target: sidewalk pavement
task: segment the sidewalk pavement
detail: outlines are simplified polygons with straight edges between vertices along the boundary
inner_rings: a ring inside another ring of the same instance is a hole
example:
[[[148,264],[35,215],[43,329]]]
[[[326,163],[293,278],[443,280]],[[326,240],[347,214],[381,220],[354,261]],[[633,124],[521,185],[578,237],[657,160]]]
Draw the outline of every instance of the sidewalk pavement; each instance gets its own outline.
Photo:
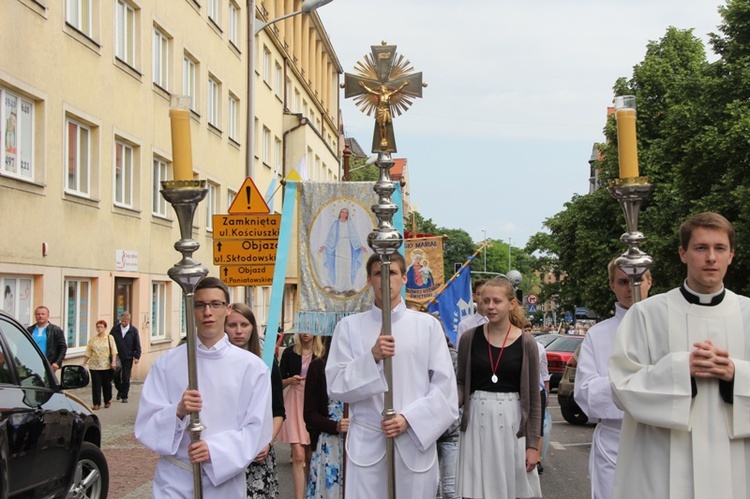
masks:
[[[118,499],[139,499],[152,497],[152,481],[158,455],[142,446],[134,437],[133,430],[142,386],[141,382],[131,382],[128,404],[113,399],[111,408],[103,408],[92,412],[99,417],[102,429],[102,449],[107,459],[109,470],[109,498]],[[90,385],[84,388],[70,391],[85,402],[91,409],[93,405]],[[117,392],[113,387],[113,396]]]

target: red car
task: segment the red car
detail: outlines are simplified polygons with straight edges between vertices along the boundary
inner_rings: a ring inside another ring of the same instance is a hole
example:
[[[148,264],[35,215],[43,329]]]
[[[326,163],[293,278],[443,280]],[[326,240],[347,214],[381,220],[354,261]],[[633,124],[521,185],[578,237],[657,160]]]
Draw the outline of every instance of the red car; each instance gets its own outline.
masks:
[[[548,362],[548,370],[551,376],[550,381],[550,390],[556,389],[563,375],[567,362],[572,356],[583,340],[584,336],[574,335],[564,335],[554,340],[546,346],[546,354]]]

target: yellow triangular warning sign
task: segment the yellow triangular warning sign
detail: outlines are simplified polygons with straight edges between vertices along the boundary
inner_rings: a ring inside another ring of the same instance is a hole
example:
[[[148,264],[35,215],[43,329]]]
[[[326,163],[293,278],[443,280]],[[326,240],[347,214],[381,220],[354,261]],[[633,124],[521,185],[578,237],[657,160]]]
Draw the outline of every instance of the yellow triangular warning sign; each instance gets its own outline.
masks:
[[[247,177],[228,210],[228,214],[269,214],[270,210],[261,193],[251,178]]]

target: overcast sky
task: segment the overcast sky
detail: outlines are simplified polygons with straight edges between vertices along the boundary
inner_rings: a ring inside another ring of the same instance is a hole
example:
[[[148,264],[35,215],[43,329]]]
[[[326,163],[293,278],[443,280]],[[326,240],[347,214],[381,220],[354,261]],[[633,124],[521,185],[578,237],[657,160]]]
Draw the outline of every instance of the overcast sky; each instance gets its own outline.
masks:
[[[336,0],[318,10],[344,71],[353,73],[356,62],[383,40],[398,46],[396,51],[409,59],[416,71],[422,71],[428,87],[407,113],[393,120],[398,151],[394,156],[408,158],[412,200],[420,213],[440,226],[465,229],[476,242],[485,236],[523,248],[530,236],[542,229],[543,220],[556,214],[573,195],[588,193],[588,162],[594,142],[602,142],[607,107],[612,103],[615,79],[632,76],[632,67],[643,60],[648,41],[661,39],[669,25],[683,29],[694,28],[694,34],[704,40],[710,60],[715,59],[708,46],[708,32],[717,32],[719,0],[532,0],[523,2],[500,0]],[[370,150],[375,118],[363,115],[341,92],[341,103],[346,135],[357,139],[366,151]]]

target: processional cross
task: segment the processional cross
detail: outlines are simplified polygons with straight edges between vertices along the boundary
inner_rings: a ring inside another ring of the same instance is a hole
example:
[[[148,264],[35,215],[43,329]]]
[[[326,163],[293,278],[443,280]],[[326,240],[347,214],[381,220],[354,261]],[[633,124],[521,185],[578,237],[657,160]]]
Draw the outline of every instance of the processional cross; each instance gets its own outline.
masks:
[[[410,62],[400,55],[396,55],[396,45],[388,45],[384,40],[380,46],[371,46],[371,54],[367,54],[355,67],[356,74],[345,73],[345,81],[342,86],[345,90],[345,98],[355,97],[354,101],[361,111],[370,116],[374,113],[376,122],[373,136],[372,153],[382,152],[392,153],[397,151],[392,123],[395,111],[399,116],[410,107],[415,98],[422,98],[422,88],[428,85],[422,82],[422,72],[414,73]]]

